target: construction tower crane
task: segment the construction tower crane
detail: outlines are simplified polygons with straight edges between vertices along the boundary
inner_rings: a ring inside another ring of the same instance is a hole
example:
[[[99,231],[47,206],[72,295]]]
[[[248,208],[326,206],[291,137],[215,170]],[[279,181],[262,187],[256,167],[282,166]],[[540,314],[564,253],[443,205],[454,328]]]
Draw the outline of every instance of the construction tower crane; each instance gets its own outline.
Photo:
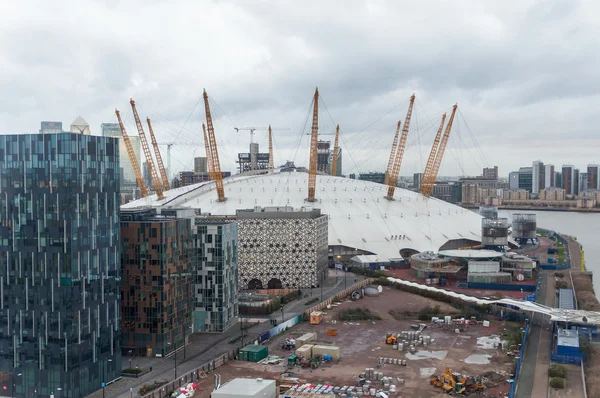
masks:
[[[135,102],[131,97],[130,102],[134,117],[142,145],[148,167],[151,177],[153,186],[157,195],[158,199],[164,199],[162,187],[157,175],[156,171],[154,167],[154,163],[142,125],[135,104]]]
[[[313,102],[314,102],[313,114],[312,129],[310,147],[309,177],[308,182],[308,196],[307,200],[310,202],[315,202],[316,178],[317,171],[318,145],[318,101],[319,97],[318,86],[315,91],[314,98]]]
[[[441,163],[447,144],[453,123],[453,122],[457,108],[457,104],[455,104],[452,111],[451,115],[447,124],[439,147],[436,156],[435,161],[428,179],[426,182],[427,190],[423,194],[429,197],[432,194],[434,185],[440,168]]]
[[[397,125],[397,129],[394,138],[391,152],[389,157],[388,164],[385,175],[384,184],[386,184],[387,185],[389,180],[389,176],[392,170],[395,158],[397,146],[398,146],[398,141],[400,133],[401,123],[401,121],[398,121]]]
[[[202,145],[201,143],[191,142],[193,143],[173,142],[164,142],[162,143],[158,143],[159,146],[167,146],[167,166],[169,173],[172,173],[171,164],[171,150],[172,146],[177,145],[181,146],[181,145],[190,147],[193,146],[198,146]]]
[[[273,151],[272,134],[272,130],[270,124],[268,129],[269,149],[269,164],[268,166],[270,170],[273,170],[274,168],[274,156]]]
[[[151,140],[154,150],[157,163],[162,180],[164,190],[169,190],[170,186],[166,172],[163,163],[160,151],[154,134],[150,119],[147,116],[147,123],[149,130]]]
[[[340,129],[339,124],[337,124],[334,145],[334,149],[331,168],[331,175],[336,177],[337,173],[338,151],[339,149],[339,135]]]
[[[117,117],[123,138],[136,178],[137,184],[140,190],[141,197],[144,197],[148,195],[148,190],[144,182],[140,167],[135,155],[132,145],[127,133],[124,125],[121,118],[120,113],[116,108],[115,113]]]
[[[239,127],[234,127],[235,131],[237,132],[241,131],[246,130],[250,132],[251,143],[253,143],[254,133],[255,131],[259,130],[272,130],[270,131],[279,130],[290,130],[290,128],[272,128],[269,124],[269,127],[243,127],[237,128]]]
[[[223,180],[221,171],[216,140],[215,137],[213,123],[208,98],[206,91],[205,89],[203,93],[208,134],[209,147],[211,155],[212,169],[217,191],[219,201],[221,202],[226,200],[224,193]]]
[[[433,167],[435,160],[436,155],[439,145],[446,117],[446,112],[442,116],[441,122],[435,138],[432,147],[426,166],[422,179],[420,189],[420,193],[423,194],[427,189],[427,183]]]
[[[386,198],[389,200],[393,200],[393,198],[398,178],[402,160],[406,144],[412,114],[413,104],[414,106],[415,95],[413,94],[410,99],[409,107],[402,130],[401,138],[396,151],[394,163],[390,176],[388,180],[388,192]]]
[[[202,123],[202,127],[204,140],[205,144],[205,149],[207,160],[207,164],[209,175],[209,180],[214,180],[212,158],[210,150],[210,146],[209,142],[207,138],[206,127],[204,123]]]

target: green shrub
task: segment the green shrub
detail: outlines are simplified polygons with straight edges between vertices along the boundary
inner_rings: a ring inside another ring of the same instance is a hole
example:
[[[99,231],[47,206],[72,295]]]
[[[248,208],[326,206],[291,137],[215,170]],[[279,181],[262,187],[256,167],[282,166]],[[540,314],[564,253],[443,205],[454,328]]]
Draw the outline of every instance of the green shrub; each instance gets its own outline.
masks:
[[[566,281],[557,281],[555,285],[555,288],[558,289],[565,289],[569,286],[568,285]]]
[[[310,299],[305,302],[305,305],[310,305],[318,302],[319,300],[319,298],[317,297],[313,297],[315,298]]]
[[[550,381],[550,387],[557,389],[563,389],[565,386],[565,380],[564,378],[556,377],[552,377]]]
[[[286,304],[298,299],[299,298],[301,297],[301,292],[300,290],[296,290],[283,296],[280,298],[281,304]]]
[[[579,342],[580,352],[584,355],[584,359],[586,360],[590,357],[591,351],[591,345],[590,341],[588,337],[582,335],[582,336],[579,337]]]
[[[363,308],[350,309],[344,310],[338,313],[338,319],[341,321],[349,321],[372,320],[379,320],[381,319],[378,315],[367,308],[363,307]]]
[[[556,364],[552,364],[548,370],[548,373],[549,377],[554,378],[566,378],[567,374],[567,369],[564,365]]]
[[[166,381],[162,382],[155,382],[151,384],[147,384],[143,386],[139,389],[139,395],[144,395],[158,388],[167,383]]]

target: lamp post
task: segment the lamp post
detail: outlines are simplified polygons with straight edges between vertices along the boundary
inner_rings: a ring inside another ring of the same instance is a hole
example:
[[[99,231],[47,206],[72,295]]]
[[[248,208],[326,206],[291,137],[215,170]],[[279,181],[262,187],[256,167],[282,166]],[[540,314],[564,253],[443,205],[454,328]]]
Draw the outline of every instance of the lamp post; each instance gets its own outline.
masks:
[[[282,324],[284,321],[284,309],[283,304],[281,308],[282,320]]]
[[[12,397],[15,397],[16,384],[16,380],[14,380],[14,376],[13,375],[12,392]],[[19,373],[15,376],[20,377],[22,376],[22,373]]]
[[[130,357],[128,361],[129,361],[129,368],[131,368],[131,364],[132,360],[131,358],[132,354],[132,350],[129,350],[128,353]]]
[[[169,346],[173,345],[175,349],[174,362],[175,360],[174,367],[175,379],[177,379],[177,351],[176,342],[173,344],[172,345],[169,341],[167,344]]]

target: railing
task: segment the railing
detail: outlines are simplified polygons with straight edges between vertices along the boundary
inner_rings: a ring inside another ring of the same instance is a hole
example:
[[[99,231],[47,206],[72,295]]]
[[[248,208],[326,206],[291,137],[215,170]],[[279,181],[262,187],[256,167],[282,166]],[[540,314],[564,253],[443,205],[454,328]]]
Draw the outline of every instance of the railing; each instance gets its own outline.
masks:
[[[521,348],[518,361],[517,362],[514,380],[512,384],[509,396],[510,398],[514,398],[516,392],[518,381],[520,371],[523,359],[525,353],[525,349],[530,328],[529,323],[526,327]]]

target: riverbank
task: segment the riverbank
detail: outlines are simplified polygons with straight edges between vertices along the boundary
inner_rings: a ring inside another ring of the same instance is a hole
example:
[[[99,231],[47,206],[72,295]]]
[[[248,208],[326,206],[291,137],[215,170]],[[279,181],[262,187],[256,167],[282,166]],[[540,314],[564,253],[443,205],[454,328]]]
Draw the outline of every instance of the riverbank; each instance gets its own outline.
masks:
[[[498,206],[493,206],[501,210],[507,210],[530,211],[538,211],[557,212],[580,213],[600,213],[600,208],[592,208],[588,209],[584,208],[568,207],[548,207],[526,206],[512,206],[500,205]],[[480,206],[465,205],[461,205],[461,207],[472,210],[478,210]]]

